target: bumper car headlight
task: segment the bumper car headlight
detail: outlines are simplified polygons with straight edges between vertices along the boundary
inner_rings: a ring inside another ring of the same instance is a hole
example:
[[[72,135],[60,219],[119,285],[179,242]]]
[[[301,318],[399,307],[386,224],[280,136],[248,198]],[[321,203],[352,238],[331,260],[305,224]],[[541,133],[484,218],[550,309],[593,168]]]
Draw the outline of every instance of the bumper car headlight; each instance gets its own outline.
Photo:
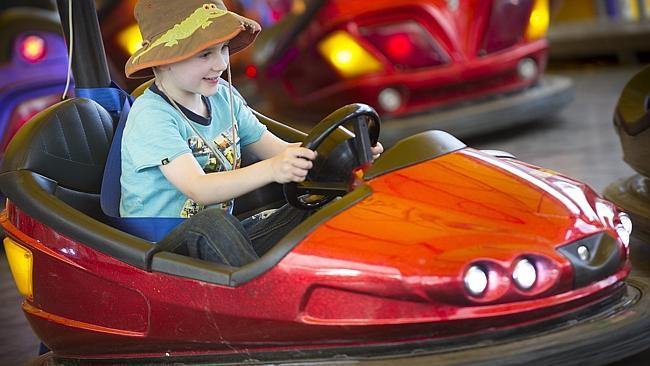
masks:
[[[478,266],[474,265],[469,268],[466,273],[464,277],[464,283],[466,288],[472,296],[479,296],[484,293],[487,287],[488,283],[488,278],[487,274],[483,269]]]
[[[535,267],[533,263],[527,259],[523,259],[518,261],[516,265],[512,274],[512,277],[517,286],[523,290],[528,290],[533,287],[537,279],[537,272]]]

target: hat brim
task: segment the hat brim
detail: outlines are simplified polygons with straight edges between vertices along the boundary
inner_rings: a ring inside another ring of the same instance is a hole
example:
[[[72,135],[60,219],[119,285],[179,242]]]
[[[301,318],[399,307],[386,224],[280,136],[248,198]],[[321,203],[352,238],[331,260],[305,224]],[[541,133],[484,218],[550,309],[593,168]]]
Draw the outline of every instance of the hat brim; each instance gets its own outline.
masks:
[[[154,77],[152,67],[169,64],[185,60],[205,49],[220,43],[229,41],[229,54],[234,54],[248,47],[256,39],[261,27],[254,21],[231,12],[228,12],[204,28],[199,27],[191,36],[183,39],[176,40],[177,43],[159,41],[163,35],[151,41],[149,45],[138,50],[131,56],[125,65],[125,73],[127,77],[132,79]]]

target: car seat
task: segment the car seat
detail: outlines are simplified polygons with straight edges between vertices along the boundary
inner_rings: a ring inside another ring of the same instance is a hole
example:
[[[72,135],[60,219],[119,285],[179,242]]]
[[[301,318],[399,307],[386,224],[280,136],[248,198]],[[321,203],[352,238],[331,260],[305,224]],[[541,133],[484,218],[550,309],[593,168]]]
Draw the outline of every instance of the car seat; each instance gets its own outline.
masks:
[[[141,268],[145,267],[146,253],[154,247],[152,243],[115,229],[105,223],[107,218],[100,206],[100,192],[105,163],[114,130],[113,119],[108,112],[94,101],[83,98],[72,98],[56,104],[39,113],[19,131],[7,148],[0,172],[0,188],[15,205],[34,219],[71,239],[81,242],[100,251]]]

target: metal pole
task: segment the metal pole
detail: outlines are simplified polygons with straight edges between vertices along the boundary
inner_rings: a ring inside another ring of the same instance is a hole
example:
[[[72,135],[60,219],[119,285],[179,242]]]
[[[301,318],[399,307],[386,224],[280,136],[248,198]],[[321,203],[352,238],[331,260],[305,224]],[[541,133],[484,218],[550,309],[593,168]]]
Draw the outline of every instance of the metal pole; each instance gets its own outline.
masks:
[[[74,76],[75,86],[78,88],[93,88],[106,87],[110,86],[111,80],[110,74],[108,68],[97,15],[94,3],[94,0],[57,0],[57,4],[62,26],[68,45],[70,44],[69,23],[69,3],[72,2],[73,39],[72,72]]]

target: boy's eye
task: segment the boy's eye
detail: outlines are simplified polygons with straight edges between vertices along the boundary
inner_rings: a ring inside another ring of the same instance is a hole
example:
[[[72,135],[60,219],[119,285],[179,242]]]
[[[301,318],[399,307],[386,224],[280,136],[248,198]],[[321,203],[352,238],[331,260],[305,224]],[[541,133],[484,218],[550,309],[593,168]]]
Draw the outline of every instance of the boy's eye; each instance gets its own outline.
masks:
[[[211,52],[212,51],[210,51],[202,53],[198,56],[201,58],[206,58],[210,56]]]

